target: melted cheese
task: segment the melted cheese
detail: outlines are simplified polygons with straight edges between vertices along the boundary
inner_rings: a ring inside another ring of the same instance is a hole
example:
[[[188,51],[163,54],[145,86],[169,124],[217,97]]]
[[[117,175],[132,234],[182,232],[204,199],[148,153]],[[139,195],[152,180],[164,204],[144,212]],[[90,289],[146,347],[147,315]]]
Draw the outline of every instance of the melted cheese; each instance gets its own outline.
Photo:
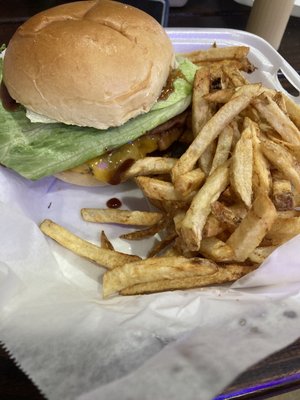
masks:
[[[131,160],[135,161],[141,158],[145,157],[145,155],[157,149],[158,145],[156,139],[149,136],[144,136],[132,142],[128,143],[113,151],[90,161],[88,163],[94,177],[98,180],[105,182],[109,182],[114,179],[114,175],[122,166],[126,160]]]

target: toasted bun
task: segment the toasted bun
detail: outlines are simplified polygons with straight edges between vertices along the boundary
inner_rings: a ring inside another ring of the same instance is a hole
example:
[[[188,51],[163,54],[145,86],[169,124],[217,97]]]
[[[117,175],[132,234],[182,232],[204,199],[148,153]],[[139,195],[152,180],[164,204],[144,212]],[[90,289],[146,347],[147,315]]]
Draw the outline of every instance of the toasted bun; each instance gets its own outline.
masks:
[[[65,171],[55,174],[56,178],[67,183],[74,184],[74,185],[90,187],[97,186],[106,186],[107,184],[96,179],[92,174],[86,173],[81,173],[76,171],[68,170],[69,171]]]
[[[30,110],[66,124],[95,127],[100,129],[123,124],[129,119],[149,110],[157,99],[173,65],[174,57],[172,45],[164,30],[151,16],[138,9],[115,1],[100,0],[98,1],[79,1],[58,6],[40,13],[31,18],[18,29],[8,45],[4,60],[4,81],[11,96]]]

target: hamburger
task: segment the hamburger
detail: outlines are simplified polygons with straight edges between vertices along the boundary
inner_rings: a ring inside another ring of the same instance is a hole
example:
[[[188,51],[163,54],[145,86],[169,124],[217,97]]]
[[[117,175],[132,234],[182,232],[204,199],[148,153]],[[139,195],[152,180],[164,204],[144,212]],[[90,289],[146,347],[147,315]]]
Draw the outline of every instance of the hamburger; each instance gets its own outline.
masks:
[[[35,180],[54,175],[68,182],[83,185],[92,185],[102,183],[119,183],[120,172],[130,165],[133,161],[157,149],[159,136],[185,121],[184,111],[189,107],[193,80],[196,68],[190,61],[175,57],[171,41],[159,23],[143,11],[116,1],[106,0],[92,0],[69,3],[54,7],[33,16],[18,28],[5,50],[1,64],[2,73],[1,94],[3,105],[0,109],[0,164],[12,169],[28,179]]]

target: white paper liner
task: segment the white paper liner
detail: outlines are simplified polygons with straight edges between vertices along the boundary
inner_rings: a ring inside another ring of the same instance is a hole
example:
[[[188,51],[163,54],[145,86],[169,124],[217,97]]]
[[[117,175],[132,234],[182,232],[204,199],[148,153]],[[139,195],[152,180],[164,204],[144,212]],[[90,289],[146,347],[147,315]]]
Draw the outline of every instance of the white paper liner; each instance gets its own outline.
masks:
[[[125,227],[86,223],[81,220],[80,211],[81,207],[104,207],[108,198],[117,197],[123,201],[123,208],[136,209],[147,209],[148,205],[132,183],[116,187],[80,188],[60,182],[52,178],[33,183],[26,181],[7,169],[0,167],[0,184],[3,189],[0,195],[0,308],[0,338],[15,360],[49,399],[74,399],[81,395],[80,400],[103,399],[126,399],[195,399],[200,392],[202,400],[213,398],[240,373],[255,362],[295,340],[300,331],[300,264],[298,260],[299,236],[272,254],[270,258],[261,268],[233,285],[232,289],[225,287],[178,291],[142,296],[123,297],[119,296],[106,300],[101,299],[101,277],[103,269],[70,253],[45,237],[39,230],[37,224],[45,218],[50,218],[70,229],[75,233],[95,243],[99,240],[99,233],[103,228],[119,249],[144,255],[149,244],[145,241],[130,244],[117,238],[119,234],[129,230]]]

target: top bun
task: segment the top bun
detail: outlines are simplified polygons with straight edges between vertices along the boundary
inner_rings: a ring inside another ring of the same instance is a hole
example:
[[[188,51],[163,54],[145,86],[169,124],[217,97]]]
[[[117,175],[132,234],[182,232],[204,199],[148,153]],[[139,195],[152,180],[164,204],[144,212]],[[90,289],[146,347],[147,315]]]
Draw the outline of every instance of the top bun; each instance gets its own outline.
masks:
[[[37,14],[24,23],[16,32],[10,42],[5,53],[3,78],[10,95],[29,110],[47,117],[64,123],[105,129],[111,126],[118,126],[141,113],[149,110],[159,96],[174,62],[174,55],[172,45],[165,31],[155,19],[138,9],[118,2],[106,0],[80,1],[58,6]]]

